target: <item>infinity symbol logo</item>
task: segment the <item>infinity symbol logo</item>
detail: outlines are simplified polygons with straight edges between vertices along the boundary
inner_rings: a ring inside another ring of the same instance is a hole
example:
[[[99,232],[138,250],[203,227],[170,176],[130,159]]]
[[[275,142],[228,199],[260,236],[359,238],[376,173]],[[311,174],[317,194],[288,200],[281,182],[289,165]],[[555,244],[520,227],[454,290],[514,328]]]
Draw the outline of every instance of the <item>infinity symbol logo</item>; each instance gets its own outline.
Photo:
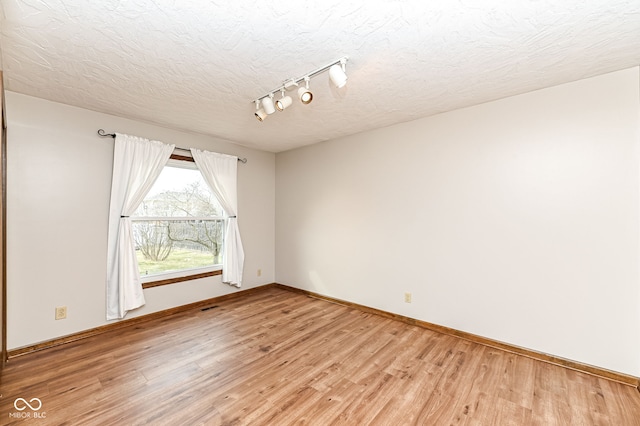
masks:
[[[27,407],[31,409],[33,411],[38,411],[42,407],[42,403],[40,399],[36,398],[32,398],[28,403],[24,398],[17,398],[14,402],[14,406],[16,410],[20,411],[24,411]],[[35,402],[33,401],[37,402],[37,407],[35,407],[36,403],[33,406],[29,403],[33,403]],[[18,402],[22,402],[23,403],[19,406]]]

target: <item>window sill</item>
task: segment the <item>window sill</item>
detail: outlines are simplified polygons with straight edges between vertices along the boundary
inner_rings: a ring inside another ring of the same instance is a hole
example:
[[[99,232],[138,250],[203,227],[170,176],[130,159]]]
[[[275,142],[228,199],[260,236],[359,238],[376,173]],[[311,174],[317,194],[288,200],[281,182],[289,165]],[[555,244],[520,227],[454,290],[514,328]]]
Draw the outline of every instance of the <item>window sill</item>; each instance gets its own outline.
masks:
[[[202,278],[214,276],[222,274],[222,270],[216,270],[212,271],[179,277],[164,279],[153,281],[146,282],[142,284],[142,288],[144,289],[172,284],[180,282],[188,281],[197,279]]]

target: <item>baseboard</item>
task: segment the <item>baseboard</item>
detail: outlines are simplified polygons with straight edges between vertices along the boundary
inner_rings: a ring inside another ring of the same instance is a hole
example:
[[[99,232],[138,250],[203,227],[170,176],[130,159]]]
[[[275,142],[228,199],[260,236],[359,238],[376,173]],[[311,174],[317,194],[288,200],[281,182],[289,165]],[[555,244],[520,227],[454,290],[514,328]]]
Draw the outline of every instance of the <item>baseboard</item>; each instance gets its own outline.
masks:
[[[241,297],[276,286],[272,283],[208,299],[136,317],[119,321],[65,336],[31,345],[10,350],[7,352],[8,360],[24,355],[42,350],[51,348],[94,336],[111,331],[133,326],[141,323],[187,311],[206,307],[223,301]]]
[[[366,312],[397,320],[433,331],[449,335],[494,348],[524,356],[537,360],[560,366],[607,379],[636,387],[640,392],[640,378],[571,360],[536,351],[465,332],[447,327],[369,307],[297,288],[275,283],[275,287],[346,306]]]

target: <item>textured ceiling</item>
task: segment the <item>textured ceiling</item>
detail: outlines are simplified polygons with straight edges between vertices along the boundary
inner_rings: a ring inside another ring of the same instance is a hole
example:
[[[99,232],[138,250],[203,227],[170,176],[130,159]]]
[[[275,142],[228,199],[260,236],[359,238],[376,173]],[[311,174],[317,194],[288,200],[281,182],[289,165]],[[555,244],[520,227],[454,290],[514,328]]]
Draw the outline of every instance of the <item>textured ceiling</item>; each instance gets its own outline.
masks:
[[[220,137],[255,148],[276,152],[583,78],[640,64],[640,0],[462,0],[434,1],[332,0],[314,1],[272,0],[268,1],[142,0],[2,0],[3,15],[0,44],[6,86],[9,90],[98,111]],[[251,100],[280,85],[287,78],[297,77],[348,54],[348,86],[338,90],[329,85],[327,72],[310,80],[315,100],[305,107],[296,101],[286,112],[272,114],[262,124],[254,118]]]

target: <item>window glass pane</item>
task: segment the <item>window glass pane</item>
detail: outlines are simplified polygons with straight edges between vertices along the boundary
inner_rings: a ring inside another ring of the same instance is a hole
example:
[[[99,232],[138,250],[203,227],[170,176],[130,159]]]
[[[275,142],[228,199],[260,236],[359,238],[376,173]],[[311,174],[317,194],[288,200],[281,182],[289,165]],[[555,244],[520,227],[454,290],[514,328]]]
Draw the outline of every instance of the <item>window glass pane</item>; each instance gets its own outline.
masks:
[[[183,220],[179,221],[149,220],[134,220],[132,224],[140,275],[143,276],[217,265],[221,263],[223,235],[224,229],[224,220]]]
[[[198,169],[166,166],[152,188],[136,211],[133,216],[144,217],[202,217],[223,216],[223,211],[215,196],[211,192]]]

